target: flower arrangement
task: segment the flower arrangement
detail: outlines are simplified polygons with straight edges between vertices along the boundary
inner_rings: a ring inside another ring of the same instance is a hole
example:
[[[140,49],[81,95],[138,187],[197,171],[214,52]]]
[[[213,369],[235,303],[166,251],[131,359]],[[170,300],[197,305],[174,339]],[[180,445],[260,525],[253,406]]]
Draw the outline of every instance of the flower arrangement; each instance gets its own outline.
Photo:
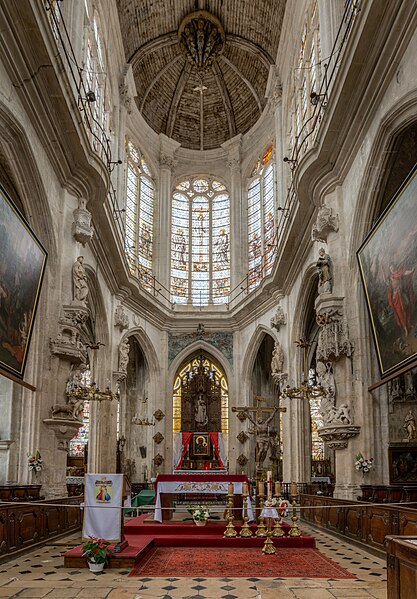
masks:
[[[366,459],[365,459],[361,453],[358,453],[355,458],[355,466],[356,470],[361,471],[364,473],[368,473],[373,466],[373,457]]]
[[[208,509],[202,506],[199,506],[195,507],[190,507],[188,510],[189,512],[192,516],[195,521],[202,522],[208,520],[210,516],[210,513]]]
[[[277,499],[274,497],[268,497],[264,502],[264,507],[270,508],[272,507],[276,507],[277,503]]]
[[[40,453],[37,449],[35,455],[28,455],[28,469],[35,472],[35,474],[36,474],[42,470],[43,466],[43,461],[41,457]]]
[[[83,557],[86,557],[88,562],[98,564],[104,564],[107,562],[108,556],[111,552],[107,548],[110,542],[104,539],[90,537],[86,544],[82,548],[83,553]]]

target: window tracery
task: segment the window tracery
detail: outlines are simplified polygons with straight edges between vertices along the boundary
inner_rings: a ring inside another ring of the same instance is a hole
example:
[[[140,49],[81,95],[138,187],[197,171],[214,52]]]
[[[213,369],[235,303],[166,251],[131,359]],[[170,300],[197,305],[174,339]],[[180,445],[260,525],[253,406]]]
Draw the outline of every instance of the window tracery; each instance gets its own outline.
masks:
[[[171,292],[173,301],[178,304],[206,305],[227,303],[230,289],[230,208],[229,195],[223,182],[208,177],[198,177],[182,181],[175,187],[172,202],[171,245]]]
[[[263,277],[271,273],[275,254],[274,242],[275,228],[275,166],[273,162],[273,147],[271,144],[257,162],[248,186],[248,251],[249,291],[258,286]]]
[[[155,185],[149,168],[143,156],[131,141],[126,141],[126,165],[125,230],[125,252],[131,273],[139,278],[143,287],[150,290],[153,283],[153,268],[152,264],[153,256],[153,217],[155,193]]]

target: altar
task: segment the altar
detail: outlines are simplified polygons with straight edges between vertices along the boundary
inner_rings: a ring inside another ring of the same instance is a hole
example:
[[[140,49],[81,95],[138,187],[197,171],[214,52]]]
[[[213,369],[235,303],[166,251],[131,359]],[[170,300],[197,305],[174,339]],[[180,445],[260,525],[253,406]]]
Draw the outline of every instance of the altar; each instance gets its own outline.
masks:
[[[234,504],[235,516],[238,520],[242,518],[242,488],[243,482],[247,482],[250,490],[250,482],[246,475],[239,475],[208,473],[204,472],[200,474],[168,474],[158,475],[155,484],[156,498],[154,520],[160,522],[166,521],[172,519],[172,500],[177,495],[190,495],[190,502],[192,496],[205,495],[227,495],[229,483],[233,483],[234,491]],[[254,520],[253,511],[249,495],[247,502],[249,521]]]

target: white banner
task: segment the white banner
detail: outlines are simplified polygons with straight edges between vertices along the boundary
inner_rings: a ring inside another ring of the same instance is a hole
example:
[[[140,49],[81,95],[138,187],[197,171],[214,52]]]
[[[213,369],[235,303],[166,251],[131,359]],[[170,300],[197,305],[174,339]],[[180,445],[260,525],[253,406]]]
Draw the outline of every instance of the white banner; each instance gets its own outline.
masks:
[[[83,539],[88,539],[88,537],[95,537],[105,539],[112,542],[119,542],[121,539],[121,513],[123,489],[123,474],[85,474],[85,502],[83,528]]]

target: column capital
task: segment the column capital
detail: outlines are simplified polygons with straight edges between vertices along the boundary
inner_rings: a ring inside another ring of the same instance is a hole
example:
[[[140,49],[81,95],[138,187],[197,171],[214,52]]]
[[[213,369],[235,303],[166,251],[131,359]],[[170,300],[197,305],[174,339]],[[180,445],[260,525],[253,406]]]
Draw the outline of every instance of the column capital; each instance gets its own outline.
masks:
[[[280,76],[276,65],[271,65],[268,77],[267,85],[265,95],[270,101],[273,107],[276,108],[282,101],[282,84]]]

